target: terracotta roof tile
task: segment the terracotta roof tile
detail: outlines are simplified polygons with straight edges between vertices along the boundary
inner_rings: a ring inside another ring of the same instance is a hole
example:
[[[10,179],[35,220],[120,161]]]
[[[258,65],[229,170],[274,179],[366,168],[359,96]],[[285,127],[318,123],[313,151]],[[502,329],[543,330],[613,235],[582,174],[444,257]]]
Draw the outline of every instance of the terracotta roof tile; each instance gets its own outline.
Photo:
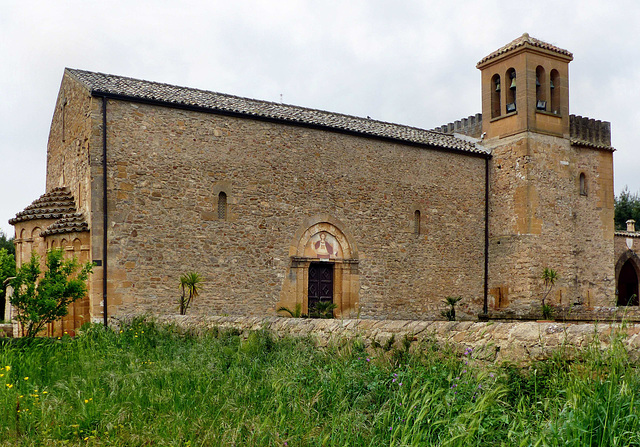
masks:
[[[106,74],[66,68],[66,73],[90,89],[93,95],[110,94],[134,99],[158,101],[172,105],[196,107],[216,111],[279,120],[292,123],[321,127],[343,131],[354,132],[374,137],[387,138],[404,142],[422,144],[444,149],[487,155],[490,152],[481,146],[457,138],[450,135],[418,128],[325,111],[240,97],[220,93],[153,82]]]
[[[70,191],[67,187],[57,187],[44,194],[16,215],[16,217],[9,220],[10,224],[14,225],[19,222],[40,219],[58,219],[68,214],[77,212],[74,198]]]
[[[523,35],[488,55],[478,62],[477,67],[489,60],[497,57],[507,52],[523,46],[528,45],[539,48],[555,52],[571,59],[573,59],[572,53],[568,51],[529,36],[528,32],[523,34]]]
[[[68,187],[57,187],[44,194],[9,221],[13,226],[17,223],[31,220],[46,219],[56,219],[54,222],[41,232],[41,236],[45,236],[53,234],[88,231],[88,224],[84,218],[83,214],[77,212],[74,198]]]
[[[41,233],[42,237],[54,234],[58,234],[67,233],[88,231],[88,225],[82,213],[75,213],[71,214],[68,214],[56,221]]]

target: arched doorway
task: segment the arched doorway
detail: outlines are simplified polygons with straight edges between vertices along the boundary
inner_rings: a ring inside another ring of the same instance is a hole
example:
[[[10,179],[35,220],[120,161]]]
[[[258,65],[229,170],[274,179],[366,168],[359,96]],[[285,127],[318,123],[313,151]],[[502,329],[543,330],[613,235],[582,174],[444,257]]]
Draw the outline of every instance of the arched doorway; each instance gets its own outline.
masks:
[[[638,275],[633,261],[630,257],[622,266],[618,275],[617,284],[617,289],[618,293],[617,304],[619,306],[637,306],[639,303],[638,293],[639,289],[638,284]]]
[[[304,314],[311,316],[322,316],[323,312],[318,310],[332,303],[336,306],[332,314],[337,317],[349,317],[357,314],[358,304],[359,281],[357,249],[351,236],[346,232],[344,224],[328,215],[321,215],[307,219],[299,229],[293,239],[289,251],[290,261],[285,278],[278,307],[293,309],[299,306]]]

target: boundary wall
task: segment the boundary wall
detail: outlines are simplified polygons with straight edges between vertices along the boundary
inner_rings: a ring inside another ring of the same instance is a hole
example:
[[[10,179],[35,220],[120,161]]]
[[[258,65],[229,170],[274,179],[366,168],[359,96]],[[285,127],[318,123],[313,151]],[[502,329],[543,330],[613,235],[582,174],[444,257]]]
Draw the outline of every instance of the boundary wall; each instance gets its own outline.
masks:
[[[494,363],[511,362],[521,364],[547,359],[556,351],[563,349],[570,357],[582,348],[586,348],[597,336],[603,349],[608,348],[614,335],[622,334],[623,343],[635,360],[640,356],[640,324],[606,323],[517,322],[501,322],[386,320],[358,319],[307,319],[278,317],[184,316],[173,315],[154,317],[154,321],[161,324],[173,324],[188,330],[206,330],[214,327],[239,330],[244,336],[251,331],[265,329],[279,336],[299,336],[312,338],[320,346],[325,346],[330,342],[344,338],[360,337],[368,348],[375,342],[383,346],[394,336],[394,347],[401,347],[406,337],[412,341],[412,346],[419,347],[421,342],[433,341],[442,346],[448,345],[461,352],[471,347],[474,359]],[[113,322],[117,325],[134,317],[133,315]]]

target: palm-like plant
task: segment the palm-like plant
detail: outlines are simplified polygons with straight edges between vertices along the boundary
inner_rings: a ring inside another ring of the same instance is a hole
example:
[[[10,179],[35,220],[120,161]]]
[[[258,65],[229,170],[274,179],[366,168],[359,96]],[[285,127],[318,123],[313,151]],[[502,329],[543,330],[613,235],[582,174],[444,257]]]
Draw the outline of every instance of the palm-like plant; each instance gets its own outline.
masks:
[[[455,321],[456,316],[455,313],[455,305],[463,298],[460,296],[456,297],[452,296],[448,296],[444,301],[444,303],[451,307],[447,310],[441,312],[441,315],[445,317],[449,321]]]
[[[546,304],[546,299],[550,293],[554,286],[557,279],[558,279],[558,275],[556,271],[552,268],[544,267],[542,277],[544,284],[544,293],[542,299],[542,306],[544,307]]]
[[[337,308],[336,304],[330,301],[321,301],[316,303],[315,308],[310,311],[310,316],[312,317],[328,319],[333,318],[333,310]]]
[[[202,282],[202,277],[196,272],[191,271],[184,274],[180,277],[180,285],[182,292],[180,300],[180,315],[186,315],[187,310],[191,304],[192,300],[196,298],[199,294],[200,289],[200,285]]]
[[[282,306],[277,309],[277,312],[283,312],[288,313],[290,317],[295,318],[299,318],[303,316],[302,313],[302,307],[301,303],[296,303],[295,308],[292,310],[286,307]]]

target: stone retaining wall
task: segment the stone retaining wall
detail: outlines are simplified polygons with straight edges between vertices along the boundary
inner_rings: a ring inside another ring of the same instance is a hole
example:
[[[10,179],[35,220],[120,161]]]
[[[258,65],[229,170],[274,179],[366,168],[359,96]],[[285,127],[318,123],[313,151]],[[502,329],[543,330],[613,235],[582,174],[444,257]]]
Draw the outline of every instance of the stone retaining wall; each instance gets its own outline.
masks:
[[[640,346],[640,324],[600,323],[518,322],[470,322],[351,319],[337,320],[303,319],[276,317],[228,317],[180,316],[175,315],[156,317],[155,322],[173,324],[186,329],[204,330],[215,327],[222,329],[236,329],[242,332],[265,329],[278,335],[307,336],[315,339],[319,346],[324,346],[335,339],[360,337],[368,348],[376,342],[383,346],[394,336],[394,346],[401,347],[405,337],[412,341],[412,346],[420,346],[420,342],[434,341],[441,345],[450,345],[461,351],[472,347],[475,359],[496,363],[511,362],[525,364],[535,360],[542,360],[550,357],[555,350],[564,349],[570,355],[587,346],[597,334],[603,348],[610,346],[611,336],[616,333],[624,334],[623,342],[634,358],[638,357],[637,353]]]

